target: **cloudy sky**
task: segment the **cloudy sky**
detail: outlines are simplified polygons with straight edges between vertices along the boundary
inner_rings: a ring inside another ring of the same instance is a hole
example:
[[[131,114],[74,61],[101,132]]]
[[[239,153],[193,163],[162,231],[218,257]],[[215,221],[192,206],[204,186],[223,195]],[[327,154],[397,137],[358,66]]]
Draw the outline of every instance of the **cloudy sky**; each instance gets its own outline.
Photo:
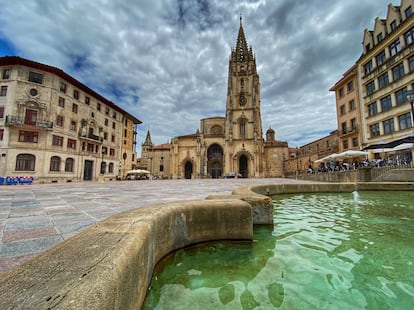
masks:
[[[375,17],[386,18],[388,0],[210,0],[61,0],[1,0],[0,19],[0,56],[15,55],[58,67],[117,104],[143,122],[138,129],[138,145],[142,143],[149,128],[155,144],[167,143],[174,136],[196,133],[201,118],[225,115],[228,62],[231,48],[235,46],[241,13],[248,44],[253,46],[261,84],[261,108],[264,133],[270,127],[276,131],[276,139],[286,141],[293,147],[300,146],[322,137],[337,128],[334,94],[329,90],[355,62],[361,54],[364,28],[373,29]],[[401,0],[394,0],[393,5],[399,5]]]

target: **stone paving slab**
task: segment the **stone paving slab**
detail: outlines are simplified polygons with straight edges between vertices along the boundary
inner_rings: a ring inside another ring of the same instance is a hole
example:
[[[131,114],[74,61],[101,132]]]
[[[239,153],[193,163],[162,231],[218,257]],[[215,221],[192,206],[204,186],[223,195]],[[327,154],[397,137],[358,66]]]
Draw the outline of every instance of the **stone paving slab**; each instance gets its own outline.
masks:
[[[93,182],[40,184],[12,186],[0,185],[0,274],[5,272],[65,240],[96,223],[114,214],[140,207],[173,201],[205,199],[208,195],[228,195],[237,187],[256,184],[285,183],[308,183],[304,181],[299,181],[287,179],[207,179],[205,180],[195,180],[117,181],[101,183]]]

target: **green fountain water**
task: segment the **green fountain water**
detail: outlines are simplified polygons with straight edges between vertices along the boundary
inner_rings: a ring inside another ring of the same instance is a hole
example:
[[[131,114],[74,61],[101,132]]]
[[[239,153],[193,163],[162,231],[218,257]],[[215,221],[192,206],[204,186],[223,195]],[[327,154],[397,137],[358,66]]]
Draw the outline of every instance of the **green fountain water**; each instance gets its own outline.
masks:
[[[287,195],[274,197],[275,213],[275,227],[256,227],[254,231],[254,241],[250,243],[214,242],[175,252],[163,260],[157,267],[143,309],[355,309],[414,309],[414,192],[353,192],[355,193]]]

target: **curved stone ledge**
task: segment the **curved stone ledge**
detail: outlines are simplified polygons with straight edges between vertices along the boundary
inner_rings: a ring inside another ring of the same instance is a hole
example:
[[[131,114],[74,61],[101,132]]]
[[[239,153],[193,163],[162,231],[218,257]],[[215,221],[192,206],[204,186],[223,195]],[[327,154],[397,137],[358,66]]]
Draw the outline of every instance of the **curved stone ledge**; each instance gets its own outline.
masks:
[[[28,262],[14,269],[0,277],[0,309],[121,309],[140,308],[144,300],[152,275],[154,266],[166,255],[176,250],[190,245],[212,240],[252,240],[253,234],[252,209],[248,203],[237,199],[214,200],[177,202],[136,209],[113,216],[93,226]]]

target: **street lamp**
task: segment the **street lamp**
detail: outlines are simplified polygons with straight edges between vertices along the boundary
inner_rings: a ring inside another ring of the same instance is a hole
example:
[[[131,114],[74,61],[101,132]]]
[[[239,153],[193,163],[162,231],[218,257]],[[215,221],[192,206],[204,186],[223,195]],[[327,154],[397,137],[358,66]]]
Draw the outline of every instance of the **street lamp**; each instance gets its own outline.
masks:
[[[411,90],[406,92],[406,97],[409,102],[410,102],[411,108],[411,117],[412,127],[414,127],[414,90]]]
[[[105,167],[103,159],[104,159],[105,148],[103,147],[102,146],[101,153],[101,174],[104,175],[105,171]]]

